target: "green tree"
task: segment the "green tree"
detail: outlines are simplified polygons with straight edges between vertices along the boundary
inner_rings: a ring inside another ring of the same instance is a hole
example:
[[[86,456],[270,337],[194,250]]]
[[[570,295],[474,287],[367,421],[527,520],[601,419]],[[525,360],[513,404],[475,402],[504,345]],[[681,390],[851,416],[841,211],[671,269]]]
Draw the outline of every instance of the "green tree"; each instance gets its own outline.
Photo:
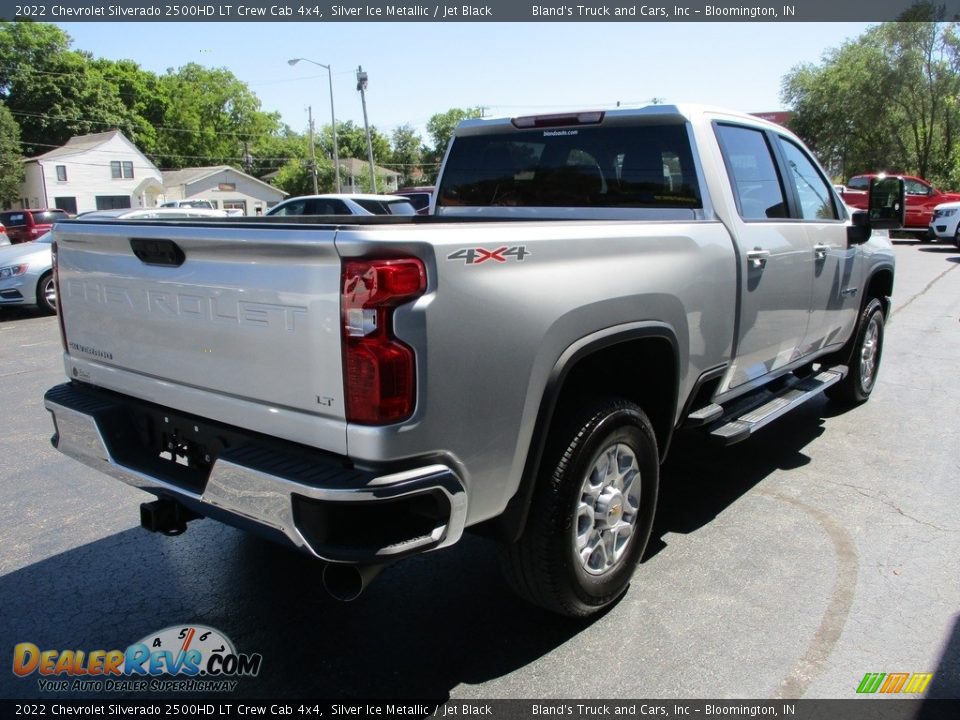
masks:
[[[820,65],[804,65],[793,69],[783,80],[781,98],[794,112],[789,126],[815,149],[821,160],[842,178],[862,172],[889,170],[924,176],[937,183],[952,185],[960,179],[956,144],[960,121],[957,99],[960,91],[960,55],[955,23],[940,22],[938,10],[927,4],[913,7],[908,22],[884,23],[869,29],[861,37],[825,54]]]
[[[56,26],[29,22],[16,22],[0,24],[0,96],[20,126],[24,153],[31,156],[61,145],[72,136],[106,131],[115,127],[128,130],[130,115],[120,98],[117,88],[106,79],[89,54],[70,50],[70,37]]]
[[[0,206],[9,207],[20,195],[20,188],[24,180],[23,156],[20,147],[20,129],[14,118],[4,104],[0,101]]]
[[[281,125],[278,114],[263,112],[258,98],[226,68],[210,69],[191,63],[175,71],[170,69],[160,80],[167,99],[163,124],[158,130],[157,147],[158,165],[171,168],[224,164],[242,167],[253,143],[259,138],[280,131]]]
[[[456,127],[462,121],[468,119],[482,117],[484,111],[479,106],[467,109],[459,108],[452,108],[442,113],[435,114],[428,120],[426,128],[434,144],[428,154],[430,162],[437,163],[441,161]]]
[[[392,151],[389,168],[401,173],[401,185],[413,185],[421,181],[423,176],[423,143],[421,137],[410,124],[405,124],[394,129],[391,138]]]
[[[366,160],[368,156],[365,131],[363,127],[356,124],[352,121],[337,121],[337,141],[339,158],[342,160],[350,158]],[[390,141],[378,131],[376,127],[371,126],[370,130],[374,161],[378,164],[390,162],[391,154]],[[328,125],[320,130],[317,136],[317,154],[329,158],[333,158],[332,128]]]
[[[273,184],[293,196],[314,194],[309,160],[305,159],[295,158],[286,162],[279,170]],[[317,167],[318,179],[318,192],[323,193],[333,192],[335,183],[332,163],[318,158]]]
[[[278,170],[288,162],[294,159],[301,160],[305,162],[309,159],[309,145],[307,136],[292,130],[289,126],[283,125],[278,131],[256,137],[249,147],[252,162],[249,172],[256,177],[262,177],[267,174]]]
[[[103,59],[96,59],[92,63],[108,84],[116,88],[120,99],[129,114],[123,132],[141,151],[150,156],[154,155],[158,152],[159,133],[168,116],[169,99],[166,90],[156,74],[143,69],[133,61],[127,60],[115,61]]]

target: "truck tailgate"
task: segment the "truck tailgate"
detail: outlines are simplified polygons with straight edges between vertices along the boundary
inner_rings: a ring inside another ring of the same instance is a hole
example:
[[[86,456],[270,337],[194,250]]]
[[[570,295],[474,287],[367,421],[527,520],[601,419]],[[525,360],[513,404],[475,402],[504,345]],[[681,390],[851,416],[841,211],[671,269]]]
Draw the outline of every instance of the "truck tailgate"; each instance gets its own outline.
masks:
[[[203,408],[226,422],[257,425],[263,430],[339,450],[342,441],[323,442],[329,431],[342,436],[344,425],[339,299],[340,261],[334,243],[336,230],[329,226],[259,229],[205,223],[75,223],[56,226],[62,316],[68,349],[67,372],[73,377],[164,404],[164,397],[207,398]],[[276,427],[262,427],[270,416],[302,418],[305,429],[276,433]],[[221,417],[246,408],[259,418]]]

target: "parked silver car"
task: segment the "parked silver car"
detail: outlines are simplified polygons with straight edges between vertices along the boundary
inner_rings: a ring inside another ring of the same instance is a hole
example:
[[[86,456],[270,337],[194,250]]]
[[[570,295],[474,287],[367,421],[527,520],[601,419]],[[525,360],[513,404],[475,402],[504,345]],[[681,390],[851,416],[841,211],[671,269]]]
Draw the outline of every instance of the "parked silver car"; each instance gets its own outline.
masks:
[[[0,305],[36,305],[44,312],[55,313],[57,304],[56,288],[53,280],[51,246],[51,233],[48,232],[35,241],[0,247]],[[219,218],[226,217],[227,213],[221,210],[182,207],[178,208],[150,208],[101,210],[85,213],[77,217],[86,220],[119,219],[158,219]]]
[[[53,279],[51,250],[52,234],[48,232],[35,241],[0,247],[0,306],[13,305],[35,305],[46,313],[55,313],[57,300],[55,287]]]

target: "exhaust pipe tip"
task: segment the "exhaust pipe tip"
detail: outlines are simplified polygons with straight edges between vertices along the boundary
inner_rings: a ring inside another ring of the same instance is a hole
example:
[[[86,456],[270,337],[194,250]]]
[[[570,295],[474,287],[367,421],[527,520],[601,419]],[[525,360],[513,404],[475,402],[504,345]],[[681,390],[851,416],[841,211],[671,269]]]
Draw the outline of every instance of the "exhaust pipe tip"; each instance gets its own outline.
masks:
[[[334,598],[343,602],[350,602],[357,599],[383,569],[384,565],[329,564],[324,567],[322,578],[324,589]]]

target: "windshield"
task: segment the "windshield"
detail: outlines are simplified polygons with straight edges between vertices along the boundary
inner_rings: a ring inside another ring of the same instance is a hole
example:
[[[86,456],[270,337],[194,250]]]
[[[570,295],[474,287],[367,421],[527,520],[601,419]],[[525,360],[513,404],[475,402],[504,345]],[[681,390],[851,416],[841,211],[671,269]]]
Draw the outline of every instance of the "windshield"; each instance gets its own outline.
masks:
[[[700,208],[702,204],[686,126],[673,125],[544,129],[455,138],[438,191],[437,206],[603,207]]]

